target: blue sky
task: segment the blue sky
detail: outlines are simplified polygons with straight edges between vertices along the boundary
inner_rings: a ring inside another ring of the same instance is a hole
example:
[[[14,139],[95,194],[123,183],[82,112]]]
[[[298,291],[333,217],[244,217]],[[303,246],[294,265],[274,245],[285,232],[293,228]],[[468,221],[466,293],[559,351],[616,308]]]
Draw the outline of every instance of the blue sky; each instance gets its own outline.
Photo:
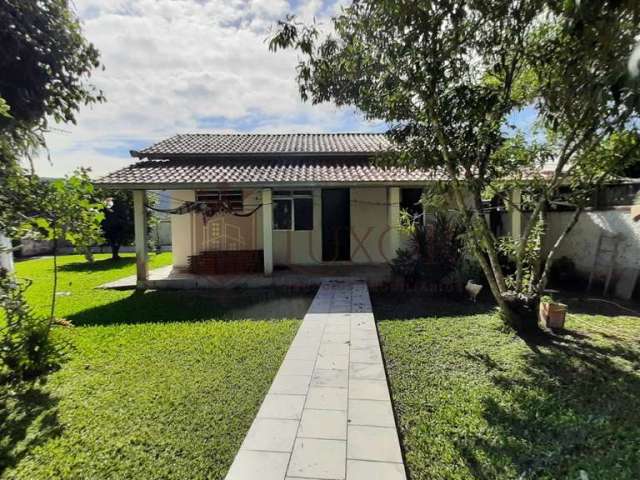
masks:
[[[94,177],[132,163],[128,151],[140,148],[177,133],[198,132],[307,132],[385,131],[381,122],[367,122],[352,108],[339,109],[329,104],[316,106],[301,102],[295,82],[296,53],[292,52],[269,53],[266,41],[275,22],[290,12],[310,21],[314,17],[325,24],[344,0],[103,0],[76,0],[72,3],[81,19],[85,35],[100,51],[104,68],[94,73],[90,81],[103,91],[107,99],[106,103],[85,108],[78,114],[78,125],[54,125],[47,137],[51,162],[43,154],[35,165],[42,176],[62,176],[80,166],[91,167]],[[526,122],[532,112],[524,112],[516,117]]]

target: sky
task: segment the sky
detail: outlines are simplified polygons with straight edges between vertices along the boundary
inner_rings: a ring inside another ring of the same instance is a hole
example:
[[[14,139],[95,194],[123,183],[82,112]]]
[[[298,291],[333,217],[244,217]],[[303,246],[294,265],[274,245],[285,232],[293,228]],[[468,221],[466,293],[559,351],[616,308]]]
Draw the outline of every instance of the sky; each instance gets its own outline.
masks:
[[[315,18],[328,26],[330,16],[339,10],[340,1],[330,0],[291,1],[279,0],[74,0],[70,3],[80,18],[85,37],[99,49],[104,68],[94,72],[89,81],[104,92],[107,102],[82,108],[77,117],[77,125],[52,125],[47,137],[48,153],[43,151],[36,163],[37,172],[43,176],[64,176],[80,166],[91,168],[94,178],[132,163],[129,150],[142,148],[177,133],[206,132],[376,132],[386,130],[382,122],[367,122],[352,108],[338,108],[330,104],[313,106],[300,100],[295,79],[296,53],[289,51],[273,53],[268,50],[267,40],[274,24],[288,13],[296,13],[302,20]]]
[[[384,122],[367,122],[354,108],[338,108],[330,104],[314,105],[301,102],[295,80],[297,53],[290,51],[273,53],[268,50],[267,40],[275,23],[289,13],[295,13],[301,21],[314,19],[326,26],[345,0],[73,0],[69,3],[80,18],[84,34],[100,51],[103,67],[93,73],[90,82],[103,91],[107,102],[85,107],[77,114],[77,125],[52,125],[47,137],[48,153],[44,150],[36,162],[36,170],[42,176],[61,177],[81,166],[91,168],[91,175],[96,177],[131,164],[130,150],[140,149],[178,133],[227,132],[250,133],[385,132]]]

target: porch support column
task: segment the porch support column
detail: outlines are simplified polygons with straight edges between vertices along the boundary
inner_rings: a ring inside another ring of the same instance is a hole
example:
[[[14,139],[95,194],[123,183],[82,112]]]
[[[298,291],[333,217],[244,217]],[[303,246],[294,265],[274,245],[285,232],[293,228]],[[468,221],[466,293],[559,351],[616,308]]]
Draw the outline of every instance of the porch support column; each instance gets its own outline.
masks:
[[[272,195],[272,191],[269,187],[262,190],[262,217],[263,239],[264,275],[271,275],[273,271],[273,218]]]
[[[521,197],[522,195],[521,190],[516,188],[511,193],[511,201],[512,205],[510,207],[511,233],[512,238],[517,241],[520,240],[522,229],[522,213],[519,209],[521,205]],[[514,208],[514,205],[518,207],[519,208]]]
[[[388,215],[387,222],[389,229],[389,260],[390,260],[396,257],[396,251],[400,246],[400,233],[399,229],[400,219],[400,187],[389,187],[387,191],[387,200],[388,206],[387,211]]]
[[[142,289],[146,287],[146,283],[148,279],[148,264],[147,219],[147,214],[145,205],[146,201],[146,192],[143,190],[133,190],[134,216],[135,245],[136,253],[137,281],[137,288]]]

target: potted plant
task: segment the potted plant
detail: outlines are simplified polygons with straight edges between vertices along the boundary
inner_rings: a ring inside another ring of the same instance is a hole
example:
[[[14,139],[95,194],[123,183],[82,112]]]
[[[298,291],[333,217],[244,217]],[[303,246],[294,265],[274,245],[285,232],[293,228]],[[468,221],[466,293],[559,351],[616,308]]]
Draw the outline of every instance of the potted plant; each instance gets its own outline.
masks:
[[[549,295],[546,295],[540,298],[539,315],[539,319],[545,322],[547,327],[553,329],[560,329],[564,328],[567,309],[567,305],[557,302]]]

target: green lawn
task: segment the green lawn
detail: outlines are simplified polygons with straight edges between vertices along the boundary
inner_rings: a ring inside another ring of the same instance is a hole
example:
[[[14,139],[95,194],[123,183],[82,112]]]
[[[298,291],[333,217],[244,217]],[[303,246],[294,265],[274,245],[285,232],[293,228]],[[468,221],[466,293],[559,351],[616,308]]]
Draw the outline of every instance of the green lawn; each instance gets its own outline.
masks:
[[[428,300],[421,306],[382,296],[374,299],[385,359],[408,470],[412,479],[596,479],[637,480],[640,476],[640,318],[583,314],[570,317],[565,334],[525,341],[501,330],[499,322],[488,307]],[[411,319],[411,310],[430,312],[425,318]],[[584,303],[577,302],[572,308],[586,310]]]
[[[61,369],[50,376],[46,384],[13,398],[0,414],[2,433],[0,440],[0,476],[6,478],[39,479],[50,478],[142,478],[223,478],[279,366],[299,323],[296,319],[265,320],[269,318],[281,318],[284,311],[290,312],[290,317],[301,317],[310,302],[310,297],[274,292],[161,292],[102,291],[92,288],[102,283],[134,273],[135,265],[131,256],[114,265],[104,256],[98,255],[96,264],[89,266],[78,256],[61,257],[60,291],[70,293],[59,297],[58,317],[69,318],[75,327],[55,327],[56,338],[67,345],[68,358]],[[51,259],[24,261],[16,265],[19,276],[35,280],[27,295],[39,311],[45,314],[50,296]],[[171,263],[170,254],[162,254],[151,258],[152,267]]]

